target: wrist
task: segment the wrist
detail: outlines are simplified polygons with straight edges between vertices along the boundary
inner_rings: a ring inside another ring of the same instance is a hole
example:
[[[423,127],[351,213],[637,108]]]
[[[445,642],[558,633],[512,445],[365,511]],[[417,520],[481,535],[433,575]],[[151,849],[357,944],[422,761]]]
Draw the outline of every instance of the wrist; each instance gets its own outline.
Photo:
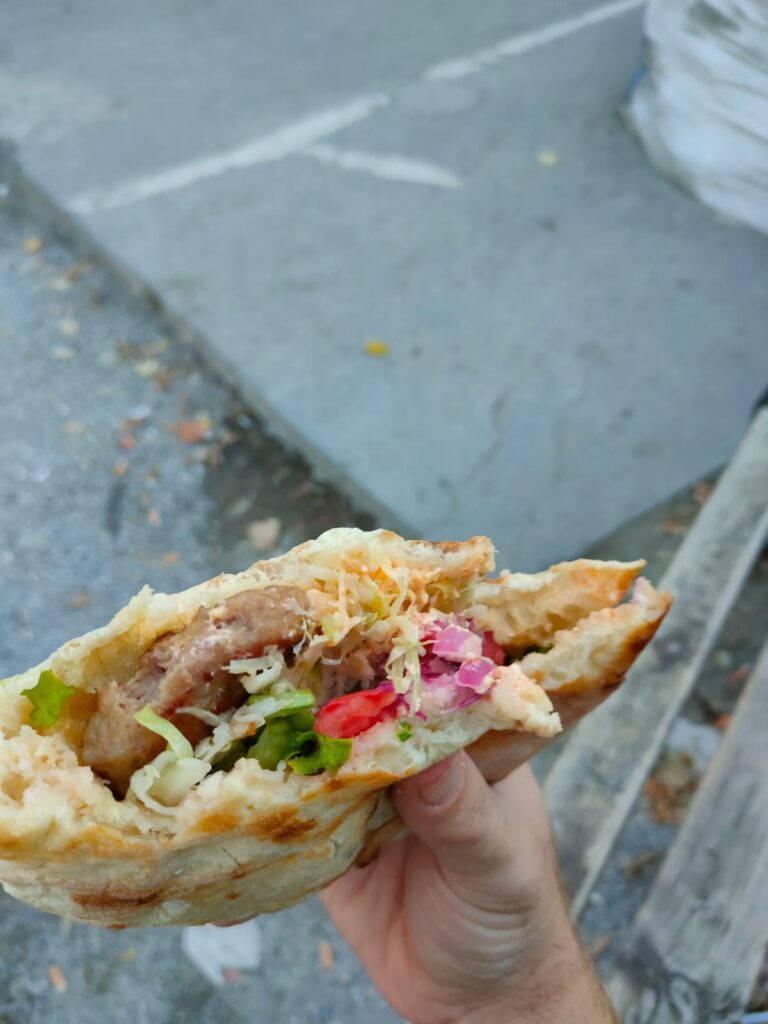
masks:
[[[518,998],[513,998],[483,1007],[458,1019],[455,1024],[618,1024],[618,1020],[600,985],[597,981],[594,987],[584,991],[574,990],[557,998],[523,1002]]]
[[[618,1019],[612,1009],[595,969],[586,956],[573,932],[567,945],[561,944],[553,952],[552,957],[535,970],[527,981],[518,985],[494,1001],[468,1012],[457,1019],[456,1024],[617,1024]]]

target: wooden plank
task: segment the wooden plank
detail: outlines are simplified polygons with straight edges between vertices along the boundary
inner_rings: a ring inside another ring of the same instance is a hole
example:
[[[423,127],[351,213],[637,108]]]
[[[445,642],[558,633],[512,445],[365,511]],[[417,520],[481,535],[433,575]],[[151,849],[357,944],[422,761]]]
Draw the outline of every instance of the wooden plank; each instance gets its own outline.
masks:
[[[735,715],[648,898],[634,922],[620,953],[619,968],[609,982],[610,995],[626,1024],[732,1024],[738,1020],[747,1003],[768,942],[768,664],[768,649],[766,645]]]
[[[768,408],[759,411],[735,455],[685,539],[661,586],[675,594],[675,602],[657,639],[639,661],[627,685],[579,725],[546,779],[545,790],[553,821],[565,886],[572,900],[575,915],[579,914],[651,767],[673,719],[686,699],[733,603],[768,533]]]

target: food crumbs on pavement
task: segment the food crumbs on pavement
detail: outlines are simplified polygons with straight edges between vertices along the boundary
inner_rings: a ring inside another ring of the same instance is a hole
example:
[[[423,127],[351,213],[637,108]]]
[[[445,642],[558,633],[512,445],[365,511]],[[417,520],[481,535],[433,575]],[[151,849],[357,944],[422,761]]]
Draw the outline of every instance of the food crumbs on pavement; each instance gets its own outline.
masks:
[[[263,552],[273,549],[279,538],[282,527],[281,519],[275,517],[267,517],[267,518],[250,523],[246,529],[246,536],[251,545],[258,551]]]
[[[364,349],[366,354],[376,357],[383,357],[389,355],[389,347],[387,343],[379,340],[372,339],[365,342]]]
[[[661,528],[663,532],[671,536],[677,536],[685,533],[688,528],[687,525],[679,521],[672,519],[666,519],[661,524]]]
[[[748,664],[744,664],[733,670],[728,676],[726,680],[729,686],[740,686],[748,680],[750,673],[752,667]]]
[[[51,964],[48,968],[48,975],[51,985],[56,992],[63,994],[67,989],[67,982],[62,970],[58,964]]]
[[[697,770],[691,755],[683,751],[664,751],[659,758],[652,775],[647,781],[644,788],[644,795],[648,801],[651,817],[659,823],[666,825],[676,825],[680,823],[700,781],[700,774]]]
[[[179,440],[184,443],[193,444],[198,442],[204,438],[210,431],[212,426],[212,421],[208,416],[202,415],[194,419],[177,423],[173,425],[173,430]]]
[[[75,437],[79,437],[85,435],[87,432],[87,427],[81,422],[74,420],[68,420],[64,423],[63,428],[64,432],[69,435]]]
[[[57,328],[60,334],[65,337],[74,337],[78,335],[80,329],[78,321],[70,317],[64,317],[57,322]]]
[[[536,152],[536,161],[542,166],[551,167],[557,166],[560,162],[560,156],[555,150],[543,148]]]
[[[630,881],[640,877],[644,873],[646,869],[659,861],[663,853],[659,850],[649,850],[641,853],[635,856],[623,869],[624,875]]]
[[[135,363],[133,368],[135,373],[141,378],[148,379],[153,377],[160,372],[162,368],[160,362],[154,358],[141,359]]]
[[[696,483],[693,488],[693,494],[695,502],[699,507],[703,507],[713,491],[713,484],[708,481],[703,480]]]

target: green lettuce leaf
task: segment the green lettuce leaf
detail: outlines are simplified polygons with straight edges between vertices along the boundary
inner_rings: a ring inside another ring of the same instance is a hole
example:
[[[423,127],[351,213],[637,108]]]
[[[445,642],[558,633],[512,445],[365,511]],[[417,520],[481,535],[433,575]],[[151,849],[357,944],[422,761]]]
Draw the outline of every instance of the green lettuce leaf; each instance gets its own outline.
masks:
[[[287,720],[298,733],[312,732],[314,728],[315,717],[311,711],[305,710],[301,710],[287,716]]]
[[[396,725],[396,733],[397,737],[401,742],[405,742],[411,738],[413,730],[412,724],[405,720],[399,720]]]
[[[258,760],[262,768],[275,771],[279,763],[284,760],[292,770],[301,775],[314,775],[326,770],[333,771],[345,763],[351,752],[352,740],[330,738],[310,730],[299,730],[296,725],[303,725],[307,718],[311,718],[305,711],[286,717],[271,718],[260,731],[255,743],[250,746],[247,756]]]
[[[352,740],[332,738],[313,732],[306,732],[297,737],[297,754],[287,759],[287,764],[299,775],[314,775],[326,770],[333,771],[337,769],[346,762],[350,755],[352,747]]]
[[[266,723],[259,733],[256,742],[249,748],[247,757],[257,759],[262,768],[275,771],[279,763],[298,750],[297,742],[300,735],[287,719],[277,718]]]
[[[191,744],[176,726],[155,712],[150,706],[146,706],[140,711],[134,714],[135,720],[141,725],[159,735],[167,741],[168,747],[178,759],[193,757],[193,749]]]
[[[57,721],[60,716],[63,705],[67,699],[75,693],[77,688],[68,686],[50,670],[44,670],[40,674],[37,684],[33,687],[22,691],[22,695],[28,698],[34,707],[30,717],[30,722],[33,726],[43,728],[49,727]]]
[[[239,759],[246,756],[247,750],[244,740],[236,739],[227,744],[211,761],[214,771],[227,771],[231,770]]]

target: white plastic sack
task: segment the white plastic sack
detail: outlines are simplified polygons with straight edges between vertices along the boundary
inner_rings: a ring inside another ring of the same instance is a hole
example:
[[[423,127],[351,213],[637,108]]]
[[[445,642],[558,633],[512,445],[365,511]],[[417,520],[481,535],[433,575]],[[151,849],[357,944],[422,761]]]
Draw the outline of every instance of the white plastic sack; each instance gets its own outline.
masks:
[[[627,116],[655,164],[716,210],[768,232],[768,0],[652,0],[647,13],[648,71],[633,94]]]

